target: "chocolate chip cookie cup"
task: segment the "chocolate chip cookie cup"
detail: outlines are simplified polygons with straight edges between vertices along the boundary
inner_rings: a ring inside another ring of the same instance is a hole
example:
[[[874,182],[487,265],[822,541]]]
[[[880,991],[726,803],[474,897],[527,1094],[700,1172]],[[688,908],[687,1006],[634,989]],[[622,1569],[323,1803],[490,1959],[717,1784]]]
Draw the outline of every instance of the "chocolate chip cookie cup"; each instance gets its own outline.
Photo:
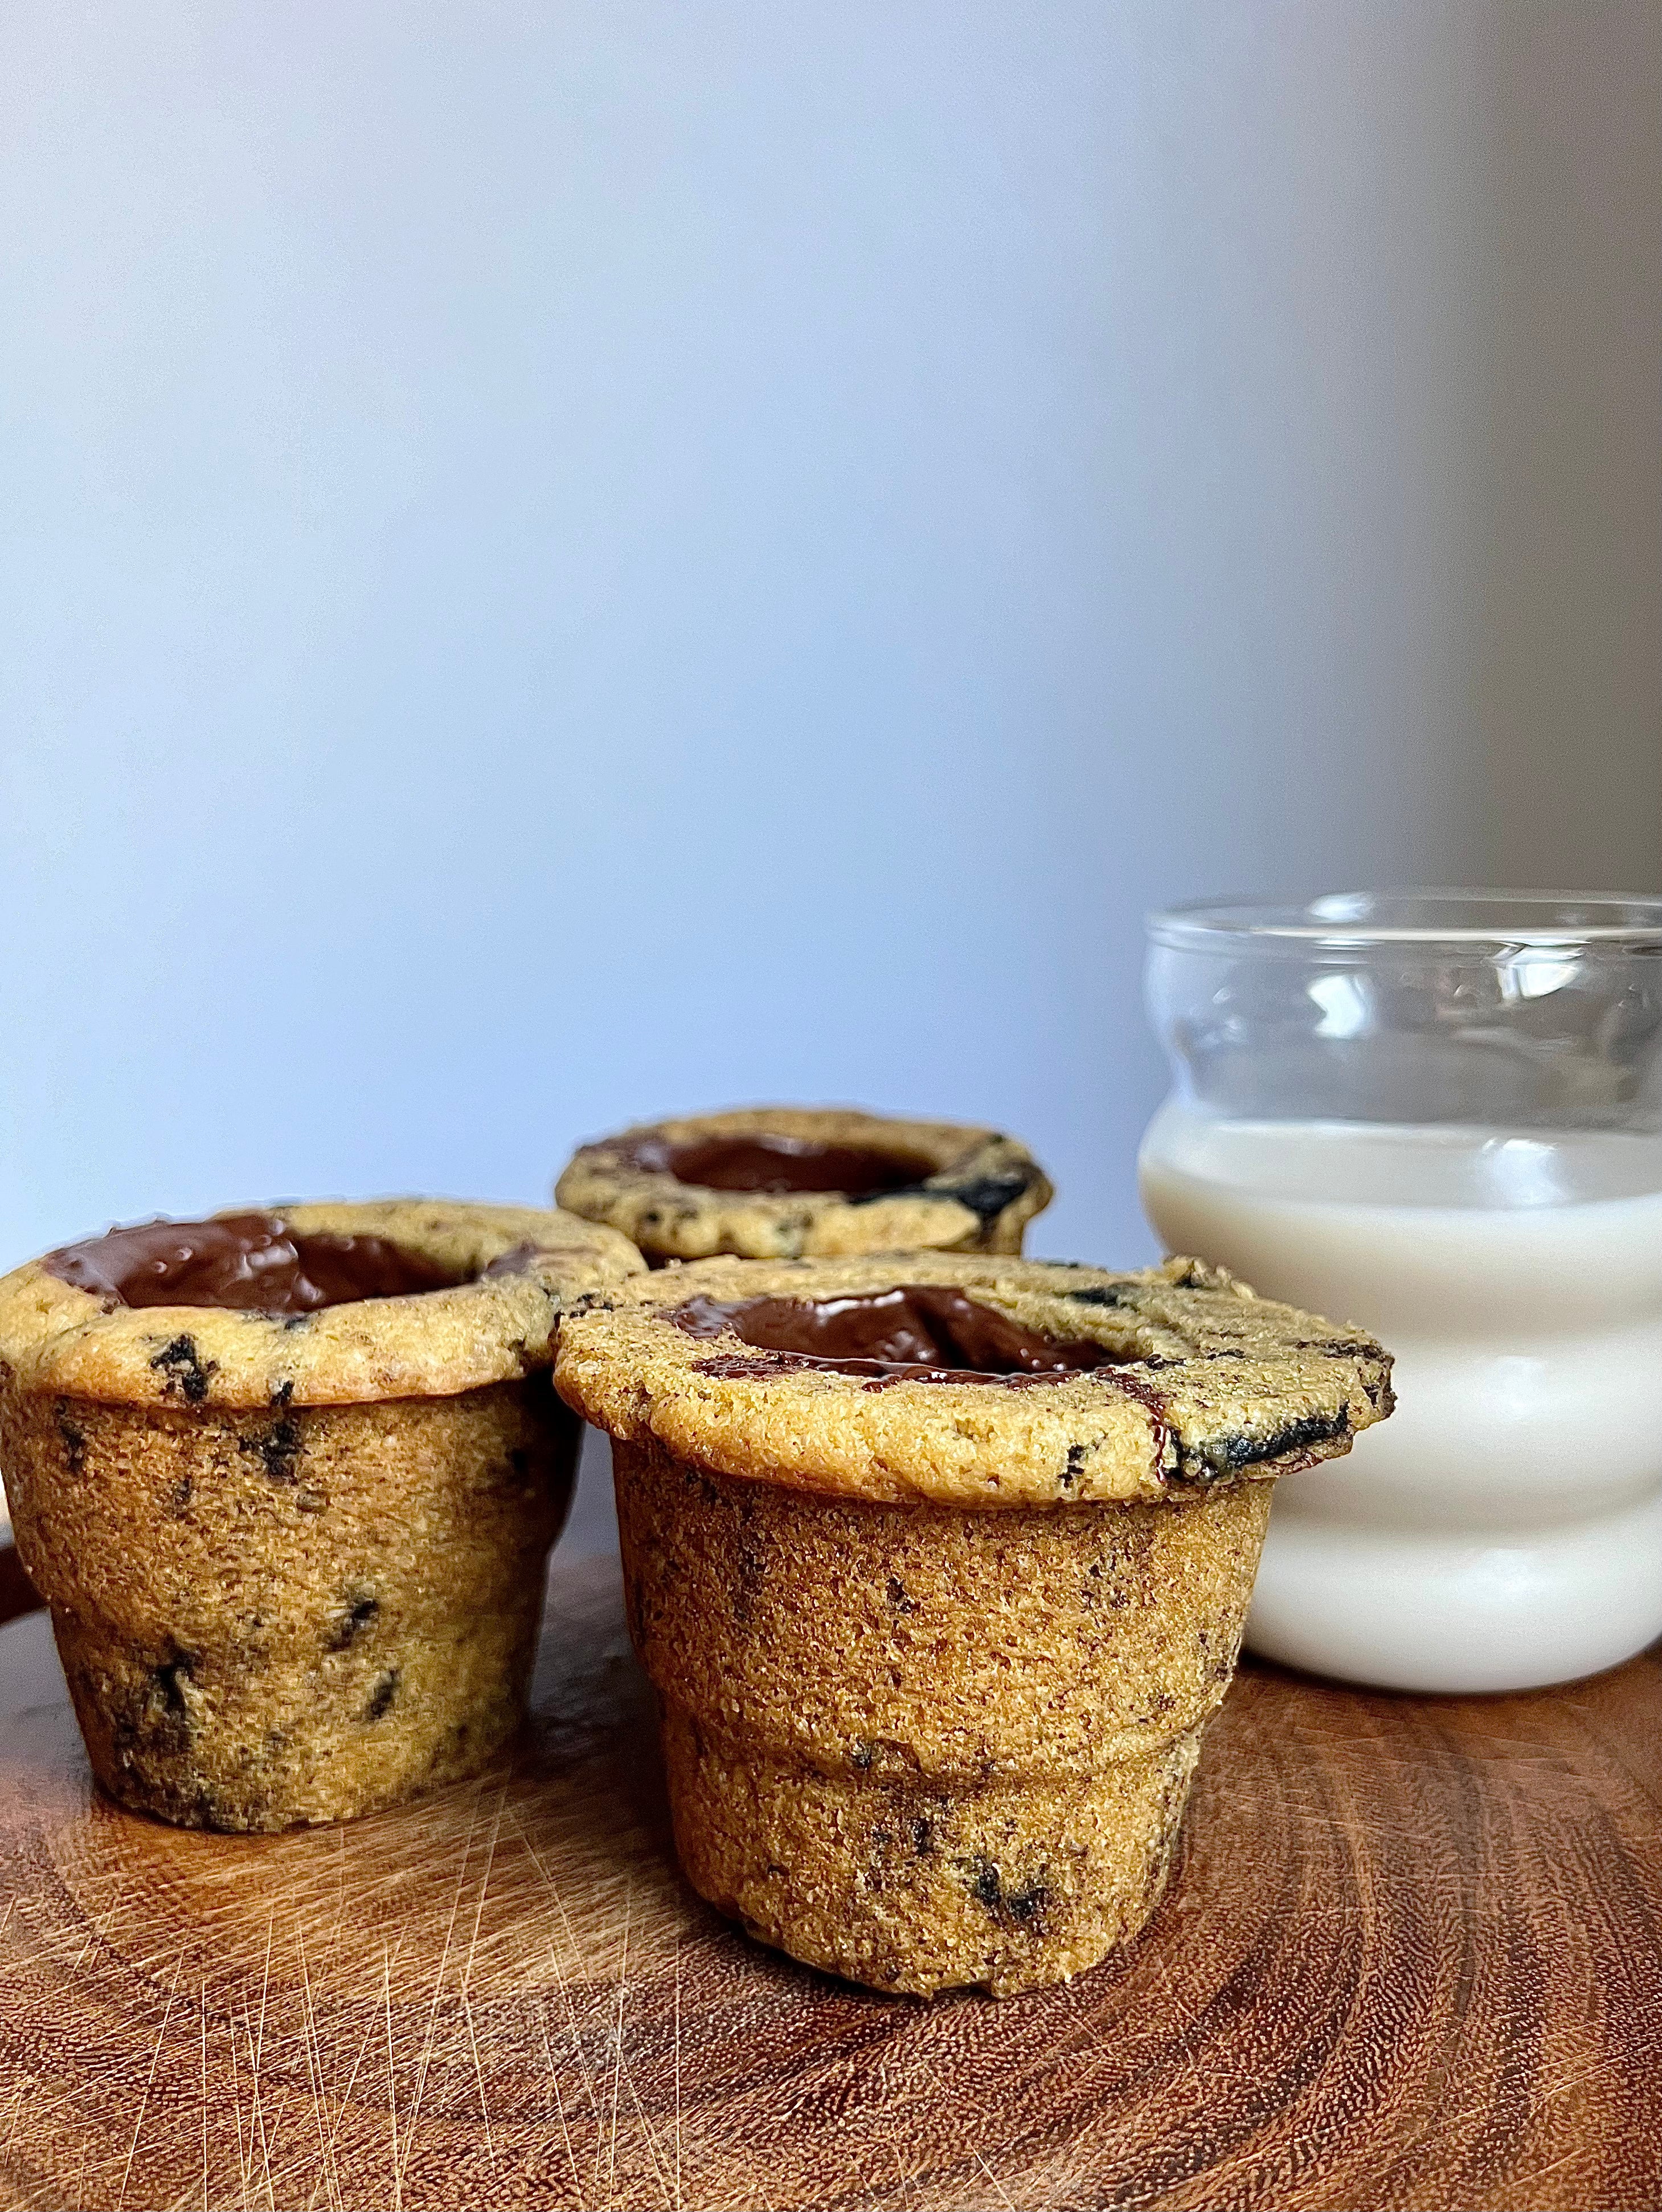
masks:
[[[1371,1340],[1271,1303],[1188,1261],[1130,1276],[1053,1263],[915,1254],[794,1266],[716,1261],[631,1283],[562,1327],[555,1380],[567,1402],[612,1433],[630,1632],[657,1692],[677,1852],[694,1887],[762,1941],[858,1983],[925,1996],[969,1984],[1002,1995],[1079,1974],[1139,1929],[1162,1893],[1205,1725],[1231,1680],[1276,1475],[1336,1455],[1391,1410],[1388,1357]]]
[[[634,1248],[610,1231],[549,1212],[411,1200],[303,1206],[124,1230],[50,1255],[0,1280],[0,1451],[21,1559],[45,1599],[95,1777],[119,1802],[176,1824],[269,1831],[363,1813],[477,1770],[520,1720],[543,1597],[544,1560],[569,1504],[579,1430],[550,1388],[551,1336],[564,1308],[642,1269]]]
[[[653,1264],[727,1255],[758,1259],[846,1255],[913,1249],[1020,1253],[1027,1223],[1051,1201],[1052,1187],[1024,1146],[991,1129],[873,1115],[850,1109],[775,1107],[737,1109],[640,1126],[579,1149],[560,1177],[555,1195],[561,1207],[622,1231]]]

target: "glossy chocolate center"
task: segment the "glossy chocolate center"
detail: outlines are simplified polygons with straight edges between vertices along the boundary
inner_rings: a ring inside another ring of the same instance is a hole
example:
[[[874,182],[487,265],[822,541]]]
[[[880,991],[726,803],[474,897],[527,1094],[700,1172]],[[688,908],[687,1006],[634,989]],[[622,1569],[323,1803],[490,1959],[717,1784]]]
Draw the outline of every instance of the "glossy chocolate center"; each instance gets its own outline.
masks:
[[[775,1358],[767,1362],[733,1358],[707,1363],[707,1371],[729,1376],[765,1376],[788,1363],[897,1380],[1013,1381],[1034,1377],[1061,1378],[1117,1363],[1114,1353],[1093,1341],[1045,1337],[948,1285],[917,1285],[812,1301],[767,1297],[728,1304],[697,1297],[666,1315],[674,1324],[695,1338],[713,1339],[726,1332]]]
[[[850,1145],[832,1144],[782,1135],[761,1133],[743,1136],[718,1136],[676,1146],[661,1138],[645,1138],[628,1148],[632,1163],[646,1172],[669,1174],[686,1185],[730,1192],[769,1194],[818,1194],[869,1196],[911,1188],[936,1170],[933,1164],[919,1157]]]
[[[130,1307],[178,1306],[215,1307],[277,1315],[305,1314],[343,1303],[424,1293],[467,1279],[420,1255],[376,1237],[296,1232],[278,1217],[256,1212],[196,1222],[159,1221],[122,1229],[54,1252],[43,1262],[47,1272],[78,1288]]]

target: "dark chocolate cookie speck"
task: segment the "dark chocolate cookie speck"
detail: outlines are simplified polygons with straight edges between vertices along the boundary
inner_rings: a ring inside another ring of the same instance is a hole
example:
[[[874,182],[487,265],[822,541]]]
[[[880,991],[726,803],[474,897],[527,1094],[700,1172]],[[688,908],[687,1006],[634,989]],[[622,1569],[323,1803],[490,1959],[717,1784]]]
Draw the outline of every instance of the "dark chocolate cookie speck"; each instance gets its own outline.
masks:
[[[152,1370],[165,1376],[169,1394],[177,1387],[189,1403],[199,1404],[206,1398],[212,1374],[217,1370],[217,1362],[200,1360],[196,1342],[191,1335],[183,1334],[173,1338],[149,1361]]]
[[[332,1651],[343,1650],[350,1645],[361,1632],[369,1625],[379,1610],[379,1601],[371,1595],[357,1599],[334,1623],[325,1639],[325,1649]]]
[[[260,1461],[266,1477],[274,1483],[287,1486],[295,1482],[297,1464],[302,1450],[301,1431],[297,1420],[287,1416],[264,1435],[240,1440],[239,1450]]]
[[[382,1719],[391,1708],[397,1693],[400,1678],[397,1668],[387,1671],[379,1680],[366,1711],[365,1719],[373,1723]]]

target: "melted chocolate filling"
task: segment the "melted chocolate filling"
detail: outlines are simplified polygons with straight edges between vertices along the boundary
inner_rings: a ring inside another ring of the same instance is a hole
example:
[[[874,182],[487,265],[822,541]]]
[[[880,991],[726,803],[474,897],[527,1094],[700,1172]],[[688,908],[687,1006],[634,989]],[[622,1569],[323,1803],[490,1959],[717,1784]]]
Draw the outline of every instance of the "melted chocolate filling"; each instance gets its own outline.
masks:
[[[122,1229],[54,1252],[44,1262],[47,1273],[104,1299],[130,1307],[180,1306],[214,1307],[283,1316],[304,1314],[344,1303],[417,1294],[456,1285],[463,1278],[422,1255],[376,1237],[295,1232],[278,1217],[256,1212],[197,1222],[158,1221]]]
[[[767,1297],[726,1304],[698,1296],[665,1316],[694,1338],[712,1339],[730,1333],[767,1358],[722,1357],[700,1363],[701,1371],[732,1378],[761,1377],[790,1369],[810,1367],[891,1381],[923,1381],[1019,1384],[1037,1380],[1058,1381],[1118,1362],[1113,1352],[1092,1341],[1048,1338],[945,1285],[906,1285],[883,1291],[810,1301]]]
[[[746,1136],[719,1136],[676,1146],[659,1137],[647,1137],[625,1149],[632,1164],[647,1173],[667,1173],[685,1185],[729,1192],[767,1194],[828,1194],[871,1198],[912,1188],[935,1171],[933,1164],[917,1157],[858,1146],[763,1133]]]

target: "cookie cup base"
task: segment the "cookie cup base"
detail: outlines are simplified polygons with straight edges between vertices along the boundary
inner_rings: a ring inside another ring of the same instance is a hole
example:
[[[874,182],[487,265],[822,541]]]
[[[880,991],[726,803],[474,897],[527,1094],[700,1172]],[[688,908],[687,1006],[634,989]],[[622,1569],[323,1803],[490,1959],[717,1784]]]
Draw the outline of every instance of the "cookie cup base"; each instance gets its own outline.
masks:
[[[948,1989],[976,1985],[1000,1996],[1075,1977],[1139,1931],[1163,1893],[1199,1747],[1198,1728],[1143,1761],[1109,1767],[1075,1784],[1018,1783],[975,1790],[889,1784],[779,1762],[708,1738],[688,1714],[666,1705],[662,1740],[679,1856],[697,1892],[757,1938],[810,1965],[880,1990],[929,1997]]]

